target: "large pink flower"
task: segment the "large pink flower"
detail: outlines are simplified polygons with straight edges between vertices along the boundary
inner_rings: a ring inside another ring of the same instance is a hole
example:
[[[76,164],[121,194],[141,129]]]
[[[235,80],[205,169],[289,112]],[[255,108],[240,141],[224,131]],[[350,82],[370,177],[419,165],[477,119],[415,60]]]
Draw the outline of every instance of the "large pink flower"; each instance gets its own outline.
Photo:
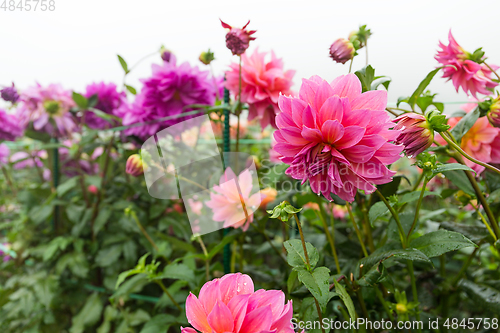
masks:
[[[496,128],[491,125],[486,117],[481,117],[476,122],[462,138],[461,141],[461,147],[466,153],[480,161],[487,163],[491,163],[495,164],[500,163],[500,129]],[[466,165],[472,168],[479,176],[485,169],[485,167],[479,165],[465,158],[464,159]],[[452,128],[463,118],[459,117],[453,117],[448,120],[448,124]],[[468,103],[463,106],[464,111],[469,112],[475,108],[478,105],[474,103]],[[439,135],[435,138],[440,144],[447,145],[446,141]]]
[[[435,58],[440,64],[447,66],[443,68],[443,78],[451,79],[457,92],[461,86],[463,91],[476,97],[477,93],[487,95],[491,95],[491,90],[499,84],[491,80],[492,72],[484,63],[480,64],[471,60],[471,54],[464,50],[455,40],[450,30],[448,37],[449,41],[448,46],[439,41],[440,50],[436,54]],[[496,70],[499,66],[491,65],[492,68]]]
[[[251,172],[246,168],[237,178],[231,168],[227,168],[224,174],[220,179],[219,186],[214,186],[214,192],[210,193],[211,199],[204,204],[213,210],[213,220],[219,222],[224,222],[223,228],[231,227],[236,228],[242,227],[243,232],[247,230],[249,226],[253,221],[253,214],[259,206],[261,202],[261,195],[258,188],[254,189]]]
[[[331,192],[343,199],[352,202],[358,188],[370,194],[377,188],[373,185],[390,182],[394,173],[385,166],[399,160],[403,146],[389,143],[399,137],[400,131],[391,129],[394,125],[385,110],[388,94],[384,91],[372,91],[361,93],[361,83],[353,73],[337,78],[330,83],[316,76],[303,80],[298,98],[279,96],[279,106],[282,112],[276,118],[278,129],[274,134],[278,143],[273,148],[283,156],[282,161],[290,165],[286,173],[296,179],[300,179],[304,183],[309,180],[313,192],[322,194],[331,201]]]
[[[39,83],[35,86],[27,89],[21,93],[21,103],[17,113],[22,126],[25,126],[32,121],[34,130],[45,132],[57,137],[66,136],[70,136],[76,127],[75,120],[69,109],[75,106],[71,91],[66,90],[61,86],[57,84],[51,84],[46,87],[42,87]]]
[[[228,274],[219,279],[215,279],[206,283],[202,288],[198,298],[191,292],[186,301],[186,314],[189,322],[194,328],[181,328],[181,333],[197,333],[197,330],[204,333],[294,333],[290,323],[293,315],[292,300],[285,303],[285,294],[279,290],[267,290],[261,289],[254,292],[254,285],[252,279],[247,275],[237,273],[235,274]]]
[[[291,88],[293,84],[292,80],[295,73],[294,70],[283,71],[283,61],[275,56],[274,52],[271,52],[271,61],[266,62],[266,52],[259,53],[257,48],[250,57],[245,54],[242,55],[242,63],[241,102],[249,104],[249,120],[256,118],[260,120],[262,129],[269,125],[276,127],[275,120],[276,114],[279,113],[278,100],[280,93],[288,95],[292,93]],[[237,99],[239,92],[239,65],[236,63],[231,63],[229,72],[226,72],[226,88],[232,92]]]

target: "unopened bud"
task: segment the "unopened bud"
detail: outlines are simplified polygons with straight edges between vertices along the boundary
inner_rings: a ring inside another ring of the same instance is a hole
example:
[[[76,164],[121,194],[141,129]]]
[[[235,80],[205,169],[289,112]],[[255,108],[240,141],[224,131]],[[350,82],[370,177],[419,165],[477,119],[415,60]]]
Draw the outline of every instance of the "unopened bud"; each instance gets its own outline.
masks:
[[[135,177],[139,176],[139,175],[143,174],[144,170],[143,169],[143,162],[141,158],[138,154],[132,154],[128,159],[126,165],[126,172],[131,175]]]

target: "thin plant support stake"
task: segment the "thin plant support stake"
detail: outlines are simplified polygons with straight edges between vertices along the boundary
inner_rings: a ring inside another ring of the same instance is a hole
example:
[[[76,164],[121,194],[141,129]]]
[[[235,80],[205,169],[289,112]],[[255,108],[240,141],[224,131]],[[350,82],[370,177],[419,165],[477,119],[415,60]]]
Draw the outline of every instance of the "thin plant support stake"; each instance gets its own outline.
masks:
[[[230,112],[229,108],[225,108],[223,112],[224,118],[223,143],[223,152],[226,153],[230,152]],[[223,259],[224,273],[227,274],[231,272],[230,266],[231,250],[229,244],[225,244],[223,252]],[[224,92],[224,103],[229,105],[229,91],[225,87]],[[229,164],[229,160],[224,160],[229,158],[229,154],[224,154],[223,163],[225,169],[227,164]],[[223,235],[226,236],[229,232],[229,228],[223,228]]]

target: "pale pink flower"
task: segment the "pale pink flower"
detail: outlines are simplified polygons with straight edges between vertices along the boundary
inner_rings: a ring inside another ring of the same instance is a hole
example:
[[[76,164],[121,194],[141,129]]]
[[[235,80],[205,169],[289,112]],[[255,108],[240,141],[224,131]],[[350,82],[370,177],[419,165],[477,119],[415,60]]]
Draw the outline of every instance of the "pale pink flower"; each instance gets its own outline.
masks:
[[[443,78],[451,79],[457,92],[461,86],[463,91],[476,97],[477,93],[487,95],[491,95],[491,90],[499,84],[491,80],[492,71],[483,63],[481,64],[471,60],[471,54],[464,50],[455,40],[450,30],[448,37],[449,43],[447,46],[440,42],[439,43],[440,50],[436,54],[435,58],[440,64],[447,66],[443,68]],[[490,66],[495,70],[499,68],[495,65]]]
[[[247,230],[249,226],[253,221],[253,214],[259,206],[261,202],[261,193],[257,190],[252,194],[253,187],[252,176],[249,170],[245,169],[237,178],[231,168],[227,168],[223,176],[221,176],[219,184],[213,187],[213,191],[210,195],[210,200],[205,203],[213,212],[213,220],[219,222],[224,222],[223,228],[231,227],[236,228],[242,227],[243,232]]]
[[[273,134],[278,143],[273,148],[282,155],[281,161],[291,166],[285,172],[295,179],[300,179],[304,183],[309,180],[313,193],[321,193],[330,201],[332,193],[347,201],[352,202],[358,188],[370,194],[376,190],[376,185],[390,182],[395,173],[386,167],[399,159],[404,146],[389,143],[399,137],[400,131],[391,129],[394,125],[385,110],[387,99],[387,91],[369,91],[361,94],[361,83],[353,73],[337,78],[330,83],[315,75],[308,80],[304,78],[298,98],[282,96],[279,99],[279,106],[282,112],[275,118],[279,129]]]
[[[461,147],[466,153],[480,161],[493,164],[500,163],[500,129],[496,128],[491,125],[486,117],[480,117],[475,123],[461,139]],[[479,175],[484,171],[485,167],[479,165],[465,158],[464,157],[465,164],[470,167]],[[453,117],[448,120],[448,124],[452,128],[463,118],[459,117]],[[463,109],[468,113],[478,104],[468,103],[463,106]],[[436,141],[444,145],[448,143],[440,136],[436,136]]]
[[[283,71],[283,61],[275,56],[274,52],[271,52],[271,61],[265,60],[267,54],[263,52],[261,53],[256,49],[250,57],[245,54],[241,55],[242,63],[241,102],[249,104],[249,112],[248,121],[258,117],[263,129],[268,125],[276,127],[275,120],[276,114],[279,113],[278,100],[280,93],[288,95],[292,94],[291,88],[293,84],[292,80],[295,73],[294,70]],[[230,66],[230,70],[226,72],[226,87],[237,99],[239,94],[239,64],[233,62]]]
[[[279,290],[267,290],[261,289],[254,292],[254,285],[252,279],[247,275],[236,273],[226,275],[219,279],[215,279],[206,283],[202,288],[198,298],[191,292],[186,301],[186,315],[189,323],[195,328],[181,328],[181,333],[234,333],[293,333],[291,322],[293,314],[292,300],[285,303],[285,294]]]

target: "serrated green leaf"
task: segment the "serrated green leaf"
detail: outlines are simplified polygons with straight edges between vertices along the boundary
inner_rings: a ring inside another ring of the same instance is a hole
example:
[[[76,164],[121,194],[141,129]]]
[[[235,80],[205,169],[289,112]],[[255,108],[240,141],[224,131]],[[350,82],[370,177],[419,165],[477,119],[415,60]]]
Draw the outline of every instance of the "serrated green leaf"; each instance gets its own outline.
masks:
[[[303,248],[302,242],[297,239],[293,239],[285,242],[284,245],[287,252],[287,261],[291,267],[300,267],[307,268],[306,260]],[[308,253],[311,269],[314,268],[319,260],[319,253],[317,249],[310,243],[306,242],[306,249]]]
[[[353,302],[350,296],[342,285],[334,279],[335,289],[344,303],[346,307],[348,310],[349,315],[352,320],[356,320],[356,316],[355,309]]]
[[[430,258],[439,256],[445,253],[467,247],[477,247],[477,245],[460,233],[444,230],[440,230],[434,231],[412,240],[411,247],[419,250]]]
[[[303,283],[306,287],[317,300],[321,307],[325,307],[329,299],[329,280],[330,276],[329,274],[330,270],[325,267],[317,267],[312,273],[306,270],[302,269],[298,270],[298,277],[299,281]]]
[[[493,312],[493,313],[500,314],[500,291],[488,286],[484,285],[477,284],[468,280],[462,280],[459,285],[467,294],[481,309]]]

